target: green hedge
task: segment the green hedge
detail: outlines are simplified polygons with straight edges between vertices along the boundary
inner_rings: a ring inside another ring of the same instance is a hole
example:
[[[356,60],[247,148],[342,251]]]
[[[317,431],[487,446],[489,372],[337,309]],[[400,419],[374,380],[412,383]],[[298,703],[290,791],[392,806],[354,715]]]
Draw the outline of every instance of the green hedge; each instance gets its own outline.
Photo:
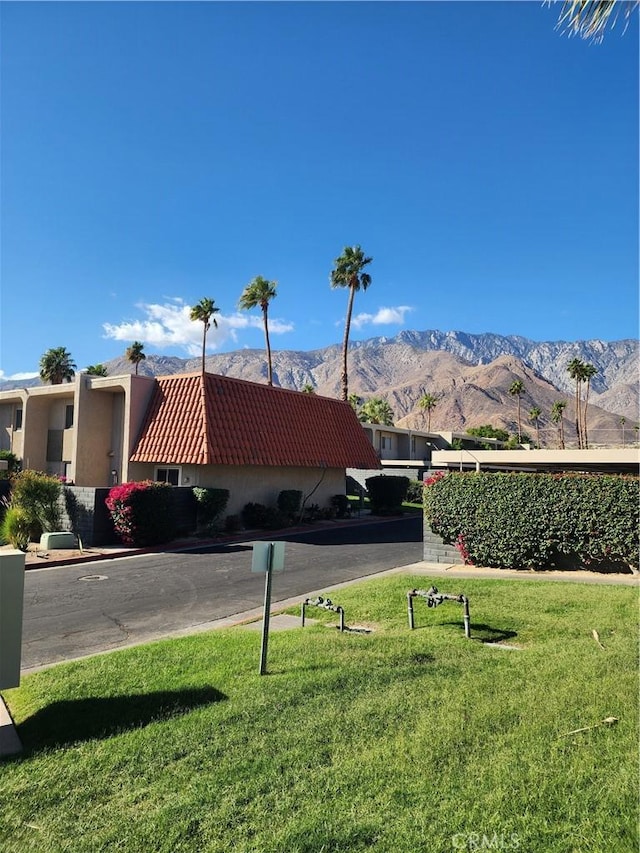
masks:
[[[379,475],[367,478],[365,482],[369,498],[372,513],[377,515],[394,514],[402,511],[402,505],[406,497],[409,482],[409,478],[402,476],[392,476]]]
[[[450,544],[455,544],[466,562],[479,565],[509,568],[639,568],[639,478],[634,476],[572,474],[482,473],[454,473],[431,479],[424,491],[425,518],[432,530]]]

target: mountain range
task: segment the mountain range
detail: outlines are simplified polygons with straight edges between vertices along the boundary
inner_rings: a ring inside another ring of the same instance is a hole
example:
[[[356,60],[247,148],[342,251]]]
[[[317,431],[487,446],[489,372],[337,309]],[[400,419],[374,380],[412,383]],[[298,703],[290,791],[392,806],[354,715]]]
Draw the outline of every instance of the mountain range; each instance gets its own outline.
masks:
[[[527,416],[532,407],[541,408],[540,429],[556,430],[549,417],[554,401],[567,400],[566,419],[571,424],[575,419],[574,402],[575,386],[566,369],[573,357],[593,364],[598,371],[591,382],[588,429],[620,432],[623,417],[631,428],[638,424],[640,403],[639,382],[639,345],[637,340],[556,342],[536,342],[523,337],[428,330],[402,332],[393,337],[378,337],[351,343],[349,353],[349,390],[363,398],[382,397],[391,404],[397,425],[426,429],[427,415],[419,409],[418,400],[426,392],[439,398],[431,414],[431,429],[458,431],[487,423],[517,432],[517,400],[508,391],[515,379],[522,380],[521,417],[523,431],[533,432]],[[312,351],[277,350],[272,353],[274,384],[298,390],[310,384],[318,394],[340,397],[341,345],[336,344]],[[266,382],[266,362],[264,349],[246,349],[206,356],[206,370],[258,382]],[[201,366],[201,359],[149,355],[139,366],[139,374],[160,375],[197,371]],[[133,366],[124,356],[105,363],[109,376],[135,371]],[[1,389],[26,385],[30,382],[3,382]]]

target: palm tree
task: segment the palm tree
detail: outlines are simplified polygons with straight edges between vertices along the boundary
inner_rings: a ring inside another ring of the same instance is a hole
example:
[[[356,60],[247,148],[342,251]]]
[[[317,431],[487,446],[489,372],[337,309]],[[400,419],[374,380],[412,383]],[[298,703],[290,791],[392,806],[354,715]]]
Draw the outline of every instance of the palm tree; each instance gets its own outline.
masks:
[[[567,370],[570,376],[575,382],[575,408],[576,416],[575,423],[579,449],[583,446],[581,430],[581,420],[580,416],[581,406],[581,385],[583,374],[584,363],[578,358],[573,358],[567,366]]]
[[[40,377],[43,382],[49,382],[53,385],[61,384],[65,381],[70,382],[75,375],[76,365],[71,356],[65,347],[58,347],[47,350],[42,356],[40,360]]]
[[[268,322],[268,307],[270,302],[276,295],[277,282],[267,280],[261,276],[257,276],[246,286],[240,298],[239,305],[240,309],[249,310],[258,306],[262,309],[266,345],[268,376],[268,385],[273,385],[273,378],[271,352],[269,337]]]
[[[419,408],[427,412],[427,430],[429,433],[431,426],[431,415],[432,411],[436,406],[438,401],[438,397],[428,393],[424,393],[422,397],[418,401]]]
[[[524,383],[520,380],[515,380],[511,385],[509,389],[509,394],[517,397],[517,411],[518,433],[518,442],[520,443],[522,439],[521,420],[521,396],[524,391]]]
[[[622,432],[622,442],[623,448],[625,445],[625,430],[626,418],[622,415],[619,420]]]
[[[595,42],[601,42],[608,27],[613,28],[617,20],[619,10],[622,5],[627,24],[633,11],[638,5],[638,0],[627,0],[621,3],[616,0],[565,0],[558,21],[557,28],[565,24],[571,35],[578,35],[584,39],[591,39]]]
[[[539,419],[542,413],[540,407],[535,406],[530,409],[529,414],[529,419],[534,422],[536,430],[537,440],[537,444],[539,450],[540,448]]]
[[[190,319],[195,322],[196,320],[202,322],[204,327],[203,334],[202,361],[202,372],[204,375],[205,369],[206,336],[211,326],[211,319],[214,314],[219,313],[220,309],[215,306],[214,300],[207,298],[202,298],[199,303],[190,309]],[[213,324],[217,329],[217,320],[213,317]]]
[[[348,383],[347,354],[353,304],[356,291],[367,289],[371,283],[371,276],[362,270],[373,260],[369,257],[365,257],[359,245],[352,247],[345,247],[343,253],[335,261],[335,266],[330,275],[331,288],[344,287],[349,288],[349,295],[343,343],[341,383],[342,383],[342,399],[348,401]]]
[[[591,379],[599,372],[593,364],[585,363],[582,368],[581,378],[583,382],[586,382],[586,390],[584,407],[583,411],[582,428],[582,433],[584,441],[584,448],[588,449],[587,415],[590,386]]]
[[[315,389],[313,384],[308,382],[303,385],[302,389],[302,393],[309,394],[315,394]]]
[[[393,426],[394,414],[388,402],[382,398],[374,397],[366,401],[361,407],[359,413],[359,417],[360,421],[368,423],[385,425],[388,426]]]
[[[135,375],[138,375],[138,367],[140,362],[146,359],[145,353],[143,352],[144,344],[138,341],[134,341],[132,345],[128,347],[125,353],[125,358],[135,365]]]
[[[107,377],[107,370],[105,366],[101,363],[95,365],[91,365],[86,368],[86,375],[100,377]]]
[[[563,418],[563,413],[567,405],[567,401],[557,401],[553,403],[551,411],[551,419],[554,423],[558,424],[560,449],[565,449]]]

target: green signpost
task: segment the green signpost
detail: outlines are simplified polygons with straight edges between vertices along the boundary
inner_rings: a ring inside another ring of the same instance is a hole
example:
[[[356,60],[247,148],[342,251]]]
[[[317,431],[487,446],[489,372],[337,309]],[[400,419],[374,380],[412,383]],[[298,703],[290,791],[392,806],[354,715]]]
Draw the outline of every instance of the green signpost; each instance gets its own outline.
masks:
[[[253,547],[252,565],[251,572],[265,574],[265,588],[263,622],[259,672],[260,676],[266,674],[269,625],[272,579],[272,573],[284,571],[284,542],[254,542]]]

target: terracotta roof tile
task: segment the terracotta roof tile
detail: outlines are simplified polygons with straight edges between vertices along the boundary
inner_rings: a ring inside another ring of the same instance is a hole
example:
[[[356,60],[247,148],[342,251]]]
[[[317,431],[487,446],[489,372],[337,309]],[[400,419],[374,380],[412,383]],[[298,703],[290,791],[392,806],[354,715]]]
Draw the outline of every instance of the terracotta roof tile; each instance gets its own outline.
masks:
[[[157,378],[155,391],[150,403],[140,437],[130,461],[172,464],[204,464],[355,468],[379,468],[378,458],[349,404],[339,400],[277,388],[218,375],[197,374]]]

